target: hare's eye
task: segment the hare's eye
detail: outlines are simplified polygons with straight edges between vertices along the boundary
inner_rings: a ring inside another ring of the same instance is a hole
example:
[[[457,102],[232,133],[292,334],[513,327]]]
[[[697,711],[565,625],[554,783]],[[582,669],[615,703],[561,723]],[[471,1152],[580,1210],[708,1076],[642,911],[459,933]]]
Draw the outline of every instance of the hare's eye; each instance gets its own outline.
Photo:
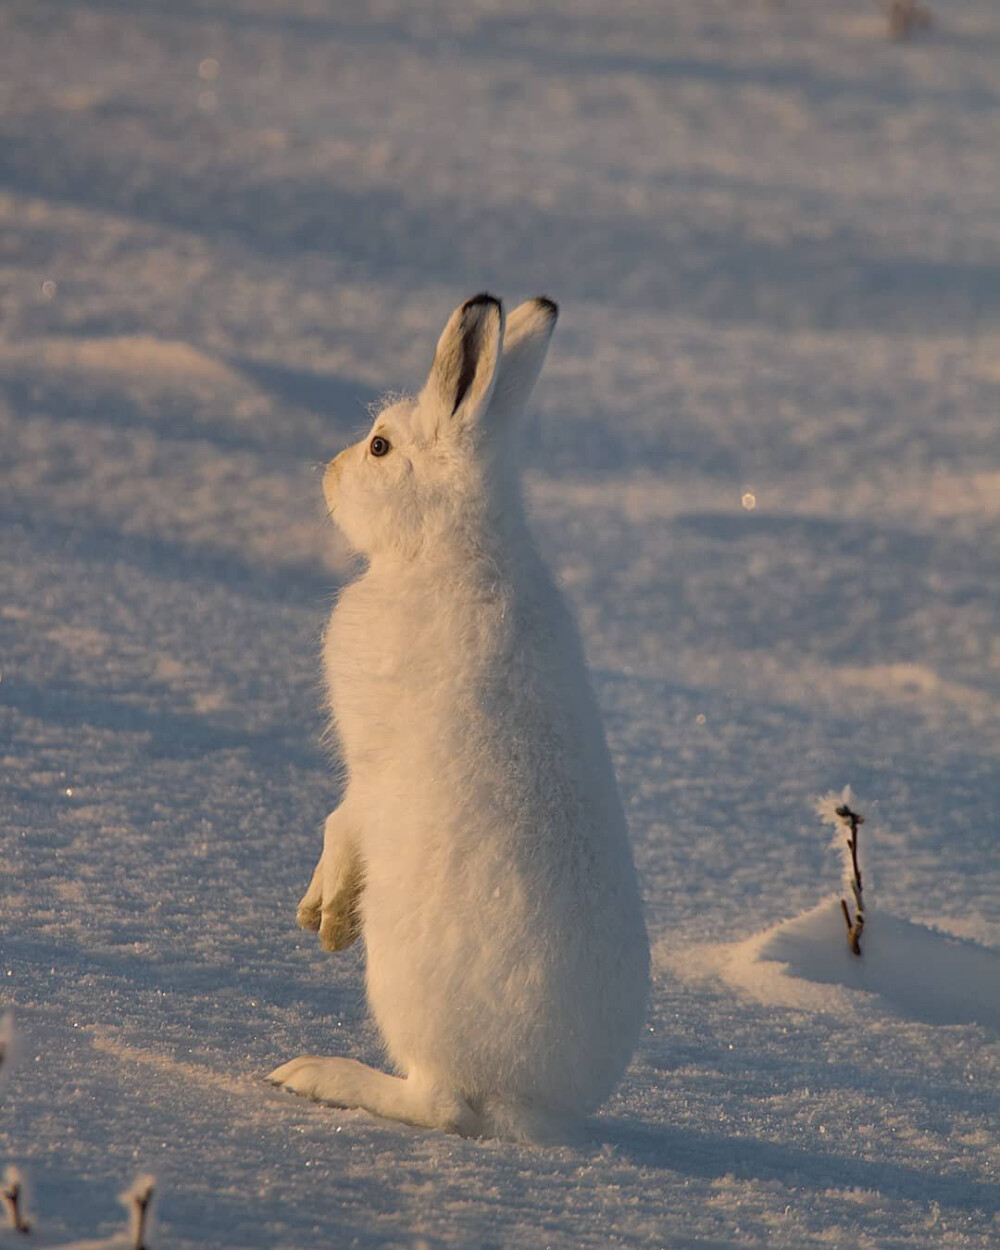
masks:
[[[385,455],[389,452],[391,445],[387,439],[380,435],[376,435],[370,440],[369,449],[372,455],[376,457],[381,457]]]

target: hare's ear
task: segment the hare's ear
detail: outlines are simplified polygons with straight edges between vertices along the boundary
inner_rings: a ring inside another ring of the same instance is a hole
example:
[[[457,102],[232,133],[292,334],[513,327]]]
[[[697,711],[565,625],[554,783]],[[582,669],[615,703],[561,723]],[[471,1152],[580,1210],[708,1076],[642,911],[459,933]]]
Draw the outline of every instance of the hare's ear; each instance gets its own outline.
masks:
[[[547,297],[537,297],[522,304],[512,312],[506,323],[501,361],[489,411],[491,420],[516,418],[524,410],[542,368],[558,316],[558,305]]]
[[[465,302],[451,316],[439,340],[430,373],[421,396],[439,433],[450,427],[460,428],[477,422],[488,408],[495,384],[504,331],[504,316],[501,302],[490,294],[482,293]]]

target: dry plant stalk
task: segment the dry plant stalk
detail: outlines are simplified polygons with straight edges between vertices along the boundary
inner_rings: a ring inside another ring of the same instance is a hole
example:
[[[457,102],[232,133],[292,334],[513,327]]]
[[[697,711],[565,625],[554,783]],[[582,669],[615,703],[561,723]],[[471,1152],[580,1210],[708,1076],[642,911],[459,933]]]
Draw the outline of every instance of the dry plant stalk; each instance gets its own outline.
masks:
[[[152,1196],[152,1188],[144,1194],[134,1194],[134,1200],[136,1212],[135,1219],[137,1224],[134,1246],[134,1250],[146,1250],[145,1244],[145,1228],[149,1206]]]
[[[22,1209],[23,1189],[18,1171],[12,1167],[7,1169],[4,1179],[3,1186],[0,1190],[0,1198],[7,1213],[10,1226],[16,1232],[26,1234],[30,1232],[31,1224],[25,1217]]]
[[[129,1212],[129,1221],[133,1238],[132,1250],[150,1250],[145,1240],[149,1229],[150,1210],[153,1205],[153,1195],[157,1192],[153,1177],[145,1174],[137,1177],[121,1197],[125,1207]]]
[[[151,1206],[155,1191],[154,1178],[148,1175],[140,1175],[121,1199],[128,1209],[130,1214],[131,1231],[133,1239],[132,1250],[148,1250],[145,1239]]]
[[[857,957],[862,954],[860,940],[865,921],[864,912],[862,877],[858,859],[858,828],[864,821],[864,817],[854,811],[845,803],[836,808],[836,815],[850,830],[847,844],[851,855],[852,873],[850,884],[854,902],[854,915],[853,920],[846,900],[841,899],[841,906],[845,921],[850,949]]]

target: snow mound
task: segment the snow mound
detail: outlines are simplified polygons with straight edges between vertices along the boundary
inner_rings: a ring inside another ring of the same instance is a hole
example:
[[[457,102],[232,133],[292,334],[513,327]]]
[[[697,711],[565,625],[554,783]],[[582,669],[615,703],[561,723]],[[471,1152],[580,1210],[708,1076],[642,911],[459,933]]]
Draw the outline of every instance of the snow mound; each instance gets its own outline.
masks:
[[[707,945],[684,952],[657,950],[658,962],[688,981],[717,977],[732,988],[765,1004],[846,1014],[857,1011],[859,994],[874,1005],[886,1008],[902,1018],[939,1025],[976,1024],[1000,1031],[1000,952],[884,912],[867,910],[861,958],[847,948],[839,896],[832,896],[813,909],[737,944]]]

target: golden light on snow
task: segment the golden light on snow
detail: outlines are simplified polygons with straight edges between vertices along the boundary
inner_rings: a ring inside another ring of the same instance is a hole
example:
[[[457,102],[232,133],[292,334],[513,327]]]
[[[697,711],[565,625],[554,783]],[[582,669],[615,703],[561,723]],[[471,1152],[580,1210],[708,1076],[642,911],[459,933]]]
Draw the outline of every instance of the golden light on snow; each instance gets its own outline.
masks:
[[[750,491],[745,491],[741,497],[741,503],[743,508],[748,511],[753,511],[756,507],[756,495]]]
[[[218,77],[220,66],[219,60],[213,58],[205,58],[200,61],[198,68],[198,75],[204,81],[209,82],[213,81]]]

